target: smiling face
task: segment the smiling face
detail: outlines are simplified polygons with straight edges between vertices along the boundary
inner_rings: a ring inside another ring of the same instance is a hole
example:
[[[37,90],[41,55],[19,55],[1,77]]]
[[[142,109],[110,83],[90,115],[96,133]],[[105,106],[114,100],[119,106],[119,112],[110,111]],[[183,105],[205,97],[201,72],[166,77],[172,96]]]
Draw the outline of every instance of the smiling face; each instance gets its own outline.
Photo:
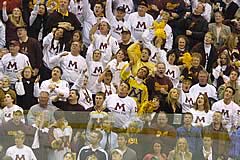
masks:
[[[30,79],[32,76],[32,70],[29,68],[25,68],[23,71],[23,77],[27,79]]]
[[[178,43],[178,48],[181,49],[185,49],[186,45],[186,40],[183,38],[179,38]]]
[[[93,53],[93,60],[96,61],[100,61],[101,57],[101,52],[99,50],[95,50]]]

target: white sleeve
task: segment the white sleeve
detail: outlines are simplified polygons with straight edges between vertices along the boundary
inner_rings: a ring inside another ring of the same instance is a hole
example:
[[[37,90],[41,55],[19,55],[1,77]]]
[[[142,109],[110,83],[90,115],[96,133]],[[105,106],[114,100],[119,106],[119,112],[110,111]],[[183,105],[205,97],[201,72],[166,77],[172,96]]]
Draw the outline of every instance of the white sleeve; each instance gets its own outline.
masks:
[[[39,2],[38,4],[39,0],[34,6],[34,9],[33,9],[29,18],[29,26],[33,26],[32,25],[37,17],[39,8]]]
[[[96,19],[96,18],[93,12],[90,7],[90,5],[88,1],[89,0],[84,0],[82,1],[83,3],[83,13],[84,21],[86,21],[93,25],[92,22],[97,20]]]
[[[172,49],[173,43],[173,37],[172,28],[170,26],[166,26],[165,29],[166,34],[167,38],[166,36],[166,42],[164,48],[168,50],[166,51],[170,51]]]
[[[2,12],[3,21],[6,22],[8,21],[8,17],[7,12],[5,7],[4,9],[3,7]]]
[[[106,3],[106,8],[105,6],[106,12],[105,10],[106,17],[109,21],[111,24],[112,25],[114,25],[116,22],[117,24],[117,22],[114,15],[113,16],[112,7],[112,0],[107,0]]]
[[[0,43],[0,48],[3,48],[6,44],[6,35],[5,37],[6,32],[6,28],[4,24],[3,24],[1,20],[0,21],[0,36],[1,34]]]
[[[39,83],[34,83],[34,92],[33,93],[34,97],[39,97],[40,91]]]
[[[221,66],[218,65],[215,69],[214,67],[212,73],[215,79],[218,79],[220,75],[221,70]]]
[[[130,14],[127,20],[127,21],[124,22],[124,27],[126,27],[130,32],[131,30],[131,23],[133,20],[132,16],[133,18],[132,14]]]
[[[111,36],[112,40],[112,53],[115,55],[120,48],[118,43],[116,39],[112,37]]]
[[[24,86],[22,81],[18,82],[15,83],[15,88],[17,95],[21,96],[25,95],[25,93]]]
[[[49,63],[55,64],[56,63],[60,63],[61,59],[61,53],[59,54],[54,56],[49,59]]]
[[[53,33],[52,32],[50,33],[46,36],[43,38],[43,47],[45,48],[50,45],[53,38]]]

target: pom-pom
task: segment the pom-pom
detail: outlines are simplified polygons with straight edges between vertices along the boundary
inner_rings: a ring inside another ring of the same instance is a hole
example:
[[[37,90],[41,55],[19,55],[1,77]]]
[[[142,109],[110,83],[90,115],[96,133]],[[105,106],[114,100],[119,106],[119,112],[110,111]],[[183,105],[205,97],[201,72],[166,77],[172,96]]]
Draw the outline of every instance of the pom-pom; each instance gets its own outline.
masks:
[[[157,37],[159,37],[163,39],[166,39],[166,31],[165,33],[164,28],[166,24],[164,21],[159,21],[161,22],[154,21],[153,23],[154,35]]]
[[[187,70],[190,70],[192,61],[192,57],[190,53],[189,52],[185,52],[181,58],[180,56],[180,60],[184,65],[185,63],[185,67],[189,69]]]

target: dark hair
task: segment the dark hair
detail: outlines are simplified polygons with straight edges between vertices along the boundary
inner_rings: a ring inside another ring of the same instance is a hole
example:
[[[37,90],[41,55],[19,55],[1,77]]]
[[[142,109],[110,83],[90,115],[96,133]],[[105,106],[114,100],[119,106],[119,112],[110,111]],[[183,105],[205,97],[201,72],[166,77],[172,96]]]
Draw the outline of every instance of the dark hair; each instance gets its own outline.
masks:
[[[147,50],[149,56],[151,56],[151,50],[148,48],[142,48],[141,53],[143,50]]]
[[[200,95],[202,95],[204,98],[204,110],[207,114],[210,109],[210,106],[208,98],[206,94],[200,93],[199,94],[194,105],[194,107],[197,111],[198,109],[197,101]]]
[[[74,91],[78,98],[76,99],[79,100],[80,96],[79,92],[77,91],[79,90],[74,89],[70,89],[70,93],[72,91]]]
[[[186,43],[185,46],[185,50],[187,50],[189,46],[189,39],[184,35],[178,35],[175,40],[175,47],[178,48],[178,42],[180,38],[184,39]]]
[[[138,69],[145,68],[147,71],[146,77],[144,77],[144,79],[148,77],[149,73],[149,68],[147,66],[143,66],[140,68]]]
[[[57,68],[58,69],[59,69],[62,76],[63,72],[63,71],[61,67],[57,66],[56,66],[54,67],[53,67],[52,71]]]
[[[103,91],[98,91],[100,92],[97,92],[95,97],[98,96],[102,96],[104,100],[106,98],[105,93],[101,92]]]
[[[240,74],[238,70],[236,69],[231,69],[230,74],[233,72],[236,72],[237,73],[237,77],[239,77],[239,73]]]
[[[66,30],[64,28],[60,27],[59,27],[54,31],[53,35],[55,38],[55,34],[58,29],[62,29],[63,31],[63,36],[59,39],[59,43],[57,45],[56,50],[57,48],[56,53],[62,52],[64,50],[65,42],[65,36],[66,32],[65,34]],[[50,49],[54,49],[54,39],[55,41],[54,37],[51,42],[51,45]]]
[[[178,61],[179,56],[178,55],[175,49],[173,49],[167,52],[167,61],[169,57],[169,56],[173,54],[174,54],[176,58],[175,57],[174,65],[176,65]]]
[[[121,84],[123,83],[126,84],[128,86],[128,90],[130,90],[130,86],[131,87],[129,83],[126,81],[121,81],[120,85]]]
[[[228,89],[231,89],[233,92],[233,96],[235,94],[236,90],[231,86],[227,86],[224,91],[225,93],[226,89],[230,88]]]
[[[183,117],[185,117],[185,115],[190,115],[191,115],[192,119],[193,118],[193,114],[190,112],[186,112],[186,114],[185,112]]]

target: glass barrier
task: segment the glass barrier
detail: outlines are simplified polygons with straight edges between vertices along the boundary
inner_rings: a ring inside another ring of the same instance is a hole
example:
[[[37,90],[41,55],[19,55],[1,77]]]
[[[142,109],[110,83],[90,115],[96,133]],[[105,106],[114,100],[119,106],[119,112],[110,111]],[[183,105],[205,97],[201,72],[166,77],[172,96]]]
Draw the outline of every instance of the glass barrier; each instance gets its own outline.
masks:
[[[124,123],[121,128],[115,127],[117,122],[114,121],[115,117],[110,113],[96,112],[75,112],[77,111],[65,112],[60,111],[54,114],[55,120],[50,123],[49,112],[34,115],[34,121],[29,120],[29,116],[25,115],[25,124],[20,121],[18,116],[9,121],[1,124],[0,131],[0,158],[6,158],[6,155],[16,155],[16,160],[25,160],[29,150],[24,148],[22,144],[31,148],[38,160],[62,160],[64,156],[74,156],[74,159],[82,160],[89,159],[97,159],[101,160],[105,159],[107,154],[109,159],[113,159],[119,154],[119,160],[137,159],[140,160],[156,160],[169,159],[175,160],[179,159],[183,160],[194,159],[210,159],[214,160],[225,159],[240,159],[240,128],[234,126],[229,132],[221,125],[215,124],[216,119],[208,126],[193,126],[191,123],[191,115],[189,120],[181,114],[169,114],[161,113],[143,114],[134,118],[130,117],[131,120]],[[22,149],[17,151],[16,147]]]

